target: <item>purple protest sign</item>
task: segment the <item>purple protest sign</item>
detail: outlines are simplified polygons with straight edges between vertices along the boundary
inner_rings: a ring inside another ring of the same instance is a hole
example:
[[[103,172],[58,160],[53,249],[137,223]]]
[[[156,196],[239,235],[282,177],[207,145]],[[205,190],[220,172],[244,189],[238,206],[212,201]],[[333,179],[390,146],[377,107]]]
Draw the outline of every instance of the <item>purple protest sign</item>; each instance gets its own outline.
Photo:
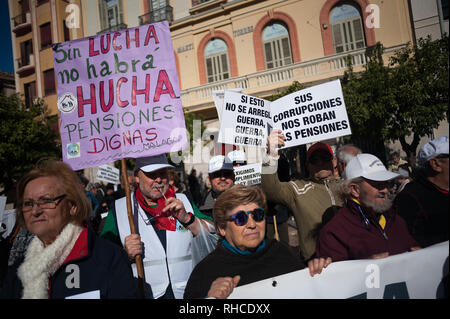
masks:
[[[178,151],[187,148],[186,131],[170,31],[167,21],[161,22],[62,43],[53,45],[54,67],[57,80],[58,103],[63,160],[76,170],[100,165],[124,158],[134,158]]]

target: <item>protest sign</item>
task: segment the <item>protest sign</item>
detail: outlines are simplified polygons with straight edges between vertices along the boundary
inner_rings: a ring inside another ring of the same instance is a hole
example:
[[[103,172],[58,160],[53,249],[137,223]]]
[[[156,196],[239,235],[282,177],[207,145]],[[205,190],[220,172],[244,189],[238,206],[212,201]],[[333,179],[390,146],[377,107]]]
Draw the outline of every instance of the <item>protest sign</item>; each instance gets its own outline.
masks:
[[[103,34],[53,45],[53,53],[58,96],[58,107],[61,121],[60,126],[63,158],[74,170],[97,166],[127,157],[140,157],[178,151],[187,147],[187,140],[176,67],[168,22],[164,21],[153,24]]]
[[[428,299],[443,298],[445,293],[445,286],[448,281],[448,270],[449,242],[448,241],[416,251],[400,254],[385,258],[336,262],[332,263],[319,274],[311,278],[308,268],[235,288],[228,299],[337,299],[350,298],[373,299],[391,299],[395,298]]]
[[[271,103],[271,112],[274,129],[281,129],[286,138],[284,148],[325,140],[342,136],[351,135],[351,131],[341,87],[340,80],[336,80],[311,87],[292,93],[277,100]]]
[[[97,174],[97,179],[108,183],[117,184],[120,178],[120,170],[116,168],[109,165],[102,165],[98,167]]]
[[[267,135],[272,129],[281,129],[285,137],[285,148],[343,136],[351,135],[351,131],[342,91],[340,80],[335,80],[292,93],[272,102],[247,95],[234,93],[230,91],[225,91],[222,112],[220,120],[219,142],[230,144],[248,146],[265,147]]]
[[[234,167],[235,180],[235,184],[242,184],[246,186],[254,185],[256,184],[260,184],[261,182],[261,177],[262,163],[256,163],[252,164]]]
[[[252,146],[263,147],[266,143],[268,131],[268,127],[267,123],[270,122],[270,102],[266,100],[226,90],[224,96],[223,106],[218,140],[220,143],[247,146]]]
[[[213,98],[216,109],[218,116],[219,122],[221,121],[221,117],[222,113],[224,98],[225,90],[213,90],[212,93]],[[231,91],[238,92],[236,93],[240,93],[242,92],[242,88],[236,88],[232,89],[228,89]]]

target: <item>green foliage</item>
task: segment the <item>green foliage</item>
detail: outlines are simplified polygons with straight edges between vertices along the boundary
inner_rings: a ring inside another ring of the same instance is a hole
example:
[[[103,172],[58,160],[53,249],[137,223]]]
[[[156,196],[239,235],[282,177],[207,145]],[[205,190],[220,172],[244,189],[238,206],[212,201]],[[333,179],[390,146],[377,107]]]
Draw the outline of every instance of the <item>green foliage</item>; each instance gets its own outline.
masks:
[[[344,96],[352,130],[352,135],[366,139],[390,141],[399,140],[411,164],[415,161],[416,150],[421,137],[431,134],[441,121],[448,117],[448,90],[449,86],[448,41],[448,35],[442,39],[433,41],[429,38],[419,39],[417,45],[410,45],[400,50],[390,58],[387,66],[384,65],[382,57],[383,49],[379,43],[374,47],[364,71],[359,74],[355,74],[350,64],[342,82]],[[406,137],[412,136],[412,141],[407,144]]]
[[[50,117],[42,100],[38,100],[34,105],[26,110],[18,94],[7,96],[0,94],[0,157],[1,177],[0,184],[4,189],[2,193],[9,191],[13,185],[25,172],[29,170],[42,158],[61,158],[61,146],[56,142],[57,136],[51,128],[56,126],[57,116]]]
[[[271,101],[274,101],[282,97],[295,92],[306,88],[307,87],[297,81],[294,81],[291,85],[284,90],[278,93],[276,93],[264,99]]]

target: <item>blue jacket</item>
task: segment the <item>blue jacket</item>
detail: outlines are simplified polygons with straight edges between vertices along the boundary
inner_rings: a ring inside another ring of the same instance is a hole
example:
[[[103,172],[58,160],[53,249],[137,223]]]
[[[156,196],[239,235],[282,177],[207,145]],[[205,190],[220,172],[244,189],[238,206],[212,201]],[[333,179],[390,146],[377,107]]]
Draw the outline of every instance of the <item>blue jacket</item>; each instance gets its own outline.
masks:
[[[49,280],[49,293],[50,299],[61,299],[75,295],[99,290],[101,299],[114,299],[137,298],[137,281],[133,276],[128,257],[125,251],[109,241],[96,236],[89,226],[83,230],[66,260]],[[17,274],[17,269],[23,261],[9,268],[1,293],[2,298],[15,299],[21,298],[23,288],[22,283]]]

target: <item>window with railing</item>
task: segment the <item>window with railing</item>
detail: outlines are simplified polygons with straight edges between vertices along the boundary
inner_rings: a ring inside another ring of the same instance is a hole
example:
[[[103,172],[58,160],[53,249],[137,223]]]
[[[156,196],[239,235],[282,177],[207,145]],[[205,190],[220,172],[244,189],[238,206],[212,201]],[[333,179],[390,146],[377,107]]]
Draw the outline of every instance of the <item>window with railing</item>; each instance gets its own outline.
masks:
[[[36,82],[34,81],[32,82],[26,83],[24,84],[24,88],[25,104],[26,108],[28,108],[32,105],[33,101],[36,97]]]
[[[165,0],[148,0],[148,4],[149,12],[139,17],[141,25],[151,23],[157,22],[165,20],[172,22],[173,20],[173,8],[169,5],[169,1]]]
[[[263,40],[265,63],[266,61],[266,69],[270,69],[287,65],[292,63],[292,57],[289,34],[287,28],[283,24],[279,23],[274,23],[265,27],[262,34]]]
[[[28,40],[20,43],[20,52],[21,56],[19,60],[19,64],[18,66],[19,68],[30,65],[30,58],[33,53],[33,49],[32,42],[31,40]]]
[[[124,22],[123,13],[123,4],[122,0],[99,0],[98,4],[99,4],[100,19],[101,29],[100,33],[105,32],[110,32],[119,30],[127,28],[127,26]]]
[[[213,39],[206,45],[204,54],[205,58],[206,70],[208,83],[215,82],[223,80],[230,78],[230,73],[228,53],[228,48],[224,40],[218,39]]]
[[[361,15],[358,9],[354,5],[348,4],[343,4],[332,9],[330,13],[330,21],[335,53],[340,53],[358,49],[365,47],[364,30]]]

